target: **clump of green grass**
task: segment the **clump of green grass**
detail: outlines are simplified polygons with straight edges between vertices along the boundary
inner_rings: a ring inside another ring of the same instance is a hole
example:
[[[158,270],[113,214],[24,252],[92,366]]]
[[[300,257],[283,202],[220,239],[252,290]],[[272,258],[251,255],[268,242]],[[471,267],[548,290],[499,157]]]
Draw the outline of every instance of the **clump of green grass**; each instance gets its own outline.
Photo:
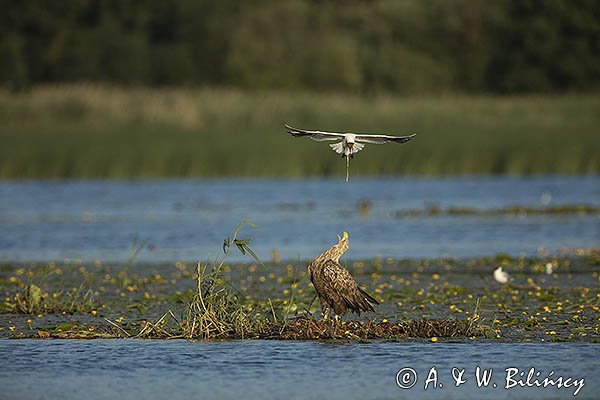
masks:
[[[238,337],[243,338],[256,333],[258,328],[263,325],[261,320],[247,311],[240,301],[239,297],[233,291],[228,282],[224,281],[218,269],[208,273],[206,265],[198,264],[196,271],[197,281],[196,291],[191,300],[186,306],[186,318],[183,324],[183,335],[189,339],[211,339],[223,337]]]
[[[243,221],[236,229],[231,239],[227,238],[223,244],[224,253],[221,259],[216,261],[212,269],[208,272],[208,264],[197,263],[196,274],[196,291],[186,307],[186,318],[183,324],[183,335],[190,340],[195,338],[208,339],[233,336],[243,338],[251,333],[256,333],[264,323],[246,310],[230,283],[225,280],[222,275],[224,265],[232,245],[236,247],[242,254],[249,254],[260,263],[259,259],[249,246],[250,238],[237,238],[245,225],[256,226],[248,221]]]
[[[17,293],[14,298],[15,308],[20,311],[26,314],[33,314],[39,309],[41,304],[45,297],[47,297],[47,293],[44,293],[38,286],[33,284],[28,284],[22,292]]]
[[[195,272],[196,289],[190,300],[185,304],[183,314],[184,319],[180,321],[171,309],[155,322],[145,322],[140,330],[135,336],[140,337],[180,337],[192,339],[245,338],[249,336],[256,336],[268,323],[267,319],[255,315],[244,306],[239,297],[237,291],[223,275],[223,269],[231,248],[235,247],[244,255],[249,254],[253,259],[262,264],[260,260],[249,246],[251,239],[238,237],[245,226],[258,227],[245,219],[236,229],[231,238],[226,238],[223,244],[223,255],[215,260],[209,269],[209,263],[198,263]]]

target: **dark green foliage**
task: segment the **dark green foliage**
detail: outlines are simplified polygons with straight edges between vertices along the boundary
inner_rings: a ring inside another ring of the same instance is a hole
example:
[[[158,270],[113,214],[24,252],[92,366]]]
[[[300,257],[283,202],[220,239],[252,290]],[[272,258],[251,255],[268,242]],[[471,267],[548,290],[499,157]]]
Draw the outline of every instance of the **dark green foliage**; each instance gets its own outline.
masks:
[[[559,1],[526,0],[511,2],[506,15],[510,22],[501,24],[493,46],[497,49],[489,66],[488,81],[491,88],[503,92],[528,91],[547,91],[598,88],[600,77],[600,2],[593,0]]]
[[[2,0],[0,4],[0,85],[14,89],[47,82],[97,81],[144,85],[235,85],[246,88],[275,88],[416,94],[455,91],[484,92],[547,92],[597,89],[600,82],[600,6],[597,0],[504,0],[492,2],[483,0],[330,1],[290,0],[286,1],[256,0],[251,2],[199,0],[80,0],[65,2]]]

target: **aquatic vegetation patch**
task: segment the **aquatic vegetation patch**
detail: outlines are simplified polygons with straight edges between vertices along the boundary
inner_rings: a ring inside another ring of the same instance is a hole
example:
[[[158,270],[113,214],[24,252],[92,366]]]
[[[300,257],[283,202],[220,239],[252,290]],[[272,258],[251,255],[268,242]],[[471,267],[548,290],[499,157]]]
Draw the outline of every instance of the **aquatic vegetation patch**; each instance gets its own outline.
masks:
[[[45,327],[29,334],[22,333],[14,335],[14,338],[28,338],[51,339],[104,339],[119,338],[124,336],[118,334],[115,330],[108,327],[97,327],[89,325],[81,325],[77,323],[65,323],[55,326]]]
[[[500,254],[495,256],[466,259],[412,259],[400,260],[378,258],[360,261],[348,261],[346,266],[360,285],[380,302],[375,313],[370,313],[357,320],[351,315],[339,320],[322,321],[312,285],[306,274],[307,262],[262,264],[250,248],[250,239],[239,237],[243,222],[230,239],[225,240],[222,254],[212,262],[193,264],[175,264],[110,266],[99,263],[87,267],[79,263],[39,265],[11,265],[0,268],[0,337],[73,338],[107,338],[186,339],[190,340],[251,338],[303,340],[443,340],[546,341],[579,341],[592,342],[600,340],[600,254],[597,249],[571,249],[553,256],[543,252],[531,257]],[[507,285],[498,284],[492,277],[492,268],[501,264],[515,279]],[[252,263],[229,264],[226,260],[231,248],[252,256]]]
[[[97,306],[94,300],[94,295],[92,291],[81,286],[70,290],[60,290],[52,293],[48,293],[35,284],[31,283],[26,285],[17,292],[12,299],[8,298],[0,308],[14,313],[32,314],[67,313],[84,313],[93,311]]]
[[[394,211],[393,215],[398,218],[406,217],[459,216],[525,216],[548,215],[567,215],[571,214],[586,215],[596,215],[600,214],[600,207],[586,204],[567,204],[558,206],[544,206],[540,207],[534,206],[513,206],[494,209],[482,209],[470,207],[454,207],[444,208],[434,205],[421,209],[417,208]]]

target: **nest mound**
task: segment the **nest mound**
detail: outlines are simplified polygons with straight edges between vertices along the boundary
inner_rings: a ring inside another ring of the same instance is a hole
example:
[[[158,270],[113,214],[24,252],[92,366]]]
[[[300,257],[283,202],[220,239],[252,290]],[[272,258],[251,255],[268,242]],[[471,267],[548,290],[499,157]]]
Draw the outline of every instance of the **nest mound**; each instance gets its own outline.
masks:
[[[392,323],[392,322],[324,320],[320,320],[304,317],[298,317],[286,323],[267,324],[257,327],[257,331],[249,331],[242,335],[232,332],[228,335],[223,335],[219,339],[241,339],[312,340],[339,340],[364,341],[381,339],[386,340],[400,340],[412,338],[456,338],[477,337],[494,338],[495,334],[492,329],[483,325],[477,321],[462,321],[454,319],[426,320],[411,320]],[[91,326],[75,324],[61,329],[51,329],[11,335],[12,338],[37,338],[46,339],[51,338],[74,339],[131,338],[161,339],[190,338],[177,331],[170,333],[163,329],[157,329],[150,331],[128,332],[114,324],[107,326]],[[201,337],[194,337],[191,339],[204,339]]]
[[[344,339],[358,340],[381,339],[431,338],[436,337],[442,338],[487,336],[487,329],[481,324],[470,321],[461,321],[452,319],[444,320],[413,320],[393,323],[389,322],[377,322],[371,321],[367,322],[355,321],[316,320],[303,317],[299,317],[287,324],[272,337],[274,338],[288,340]]]

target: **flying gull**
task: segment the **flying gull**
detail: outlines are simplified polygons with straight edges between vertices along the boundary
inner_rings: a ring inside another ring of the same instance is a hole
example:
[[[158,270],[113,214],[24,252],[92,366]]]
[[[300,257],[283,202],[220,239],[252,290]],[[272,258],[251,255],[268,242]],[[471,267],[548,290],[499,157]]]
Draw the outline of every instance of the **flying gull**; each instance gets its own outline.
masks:
[[[354,157],[354,154],[363,149],[366,144],[384,144],[390,142],[405,143],[412,139],[417,134],[402,136],[380,135],[356,133],[343,133],[305,130],[295,128],[289,125],[285,124],[286,131],[295,137],[302,137],[307,136],[316,141],[341,140],[341,141],[329,145],[334,151],[342,156],[342,158],[346,158],[346,166],[347,168],[346,181],[348,181],[349,173],[349,159]]]

